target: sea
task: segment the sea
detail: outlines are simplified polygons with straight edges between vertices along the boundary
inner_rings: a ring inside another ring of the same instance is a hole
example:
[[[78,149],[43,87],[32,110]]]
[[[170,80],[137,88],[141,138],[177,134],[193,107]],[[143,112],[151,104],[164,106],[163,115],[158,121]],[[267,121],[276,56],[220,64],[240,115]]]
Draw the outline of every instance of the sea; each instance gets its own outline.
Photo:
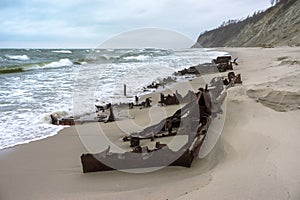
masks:
[[[101,105],[133,102],[135,95],[141,95],[150,91],[144,88],[154,81],[159,81],[167,77],[175,78],[179,81],[183,81],[183,77],[174,77],[173,73],[178,70],[202,63],[210,62],[214,58],[227,53],[208,49],[165,49],[145,48],[143,49],[0,49],[0,149],[6,148],[45,138],[56,134],[66,126],[56,126],[51,124],[50,113],[62,117],[71,116],[81,118],[95,111],[94,105]],[[124,96],[124,83],[126,87],[126,96]]]

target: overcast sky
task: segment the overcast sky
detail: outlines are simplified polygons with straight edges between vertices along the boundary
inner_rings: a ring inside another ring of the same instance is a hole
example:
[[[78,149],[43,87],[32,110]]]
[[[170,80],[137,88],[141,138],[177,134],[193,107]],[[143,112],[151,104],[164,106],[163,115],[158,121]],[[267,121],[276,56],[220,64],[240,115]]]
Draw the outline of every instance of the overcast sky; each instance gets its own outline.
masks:
[[[239,19],[253,13],[254,11],[266,9],[270,6],[270,0],[0,0],[0,48],[11,47],[63,47],[67,48],[84,47],[95,47],[109,39],[121,33],[135,29],[152,27],[166,29],[175,31],[185,35],[195,41],[200,33],[217,27],[224,21],[231,19]]]

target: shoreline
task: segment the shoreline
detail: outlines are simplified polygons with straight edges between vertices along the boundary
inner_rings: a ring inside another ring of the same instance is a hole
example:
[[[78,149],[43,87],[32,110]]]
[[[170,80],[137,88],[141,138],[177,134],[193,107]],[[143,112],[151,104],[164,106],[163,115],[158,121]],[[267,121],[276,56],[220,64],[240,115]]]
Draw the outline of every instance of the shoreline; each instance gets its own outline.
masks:
[[[298,77],[300,73],[297,65],[284,64],[288,61],[300,60],[300,47],[292,48],[281,47],[272,49],[254,48],[216,48],[228,51],[234,57],[239,57],[239,65],[235,67],[234,72],[242,74],[243,85],[230,89],[227,104],[226,121],[219,141],[211,153],[203,159],[195,161],[191,168],[169,167],[154,172],[143,174],[133,174],[116,171],[83,174],[81,170],[80,155],[87,151],[76,131],[82,132],[88,138],[93,151],[97,152],[101,141],[101,137],[93,137],[99,130],[98,123],[85,124],[77,127],[71,127],[64,129],[54,136],[41,140],[22,145],[0,150],[0,198],[7,199],[96,199],[102,198],[109,199],[197,199],[201,197],[211,199],[299,199],[300,177],[300,161],[295,159],[299,153],[300,138],[299,132],[300,109],[284,112],[278,112],[256,100],[263,98],[262,94],[268,94],[265,88],[276,89],[286,88],[287,83],[291,84],[290,88],[300,83]],[[124,122],[120,124],[123,130],[132,131],[155,122],[149,117],[143,117],[147,109],[143,109],[135,114],[135,125]],[[120,128],[114,127],[105,123],[101,130],[108,130],[113,140],[119,138],[120,134],[111,134],[121,132]],[[250,88],[259,92],[251,94],[258,97],[248,97]],[[269,93],[273,100],[280,98],[280,94]],[[287,60],[279,61],[278,57],[288,56]],[[165,107],[168,112],[172,113],[173,107]],[[259,94],[260,89],[265,93]],[[299,89],[295,88],[296,95]],[[179,90],[181,86],[176,86]],[[152,111],[158,115],[157,111]]]
[[[140,96],[140,100],[146,100],[144,99],[152,95],[157,96],[156,94],[158,94],[161,92],[163,92],[171,88],[173,88],[177,86],[175,85],[182,83],[186,83],[198,77],[195,76],[193,77],[175,76],[177,79],[173,82],[168,83],[165,85],[166,89],[165,89],[161,86],[157,89],[151,91],[151,88],[150,90],[145,92],[145,91],[138,94],[136,95]],[[5,147],[1,149],[0,150],[0,151],[3,150],[10,148],[12,148],[16,146],[30,144],[28,143],[35,142],[41,140],[47,139],[48,137],[52,137],[58,134],[63,130],[66,129],[71,128],[67,126],[59,126],[60,130],[52,133],[46,136],[44,136],[40,138],[36,138],[28,141],[24,141],[11,145]],[[211,48],[205,49],[206,53],[211,52],[212,52],[216,53],[217,51],[219,55],[223,54],[228,52],[215,50]],[[144,85],[144,89],[148,89],[146,87],[148,83],[145,82]],[[170,74],[166,77],[163,78],[168,78],[173,76],[173,74]],[[84,115],[85,117],[90,116],[91,116],[95,113],[91,113],[88,115]],[[119,103],[115,105],[119,105],[126,104],[128,103],[124,103],[120,102]],[[92,122],[83,122],[83,124],[90,123]],[[153,82],[157,81],[158,80],[153,80]],[[121,119],[118,121],[123,120],[125,119]],[[175,70],[173,73],[176,72]],[[50,125],[52,124],[50,123],[49,123]],[[191,66],[186,66],[189,67]]]

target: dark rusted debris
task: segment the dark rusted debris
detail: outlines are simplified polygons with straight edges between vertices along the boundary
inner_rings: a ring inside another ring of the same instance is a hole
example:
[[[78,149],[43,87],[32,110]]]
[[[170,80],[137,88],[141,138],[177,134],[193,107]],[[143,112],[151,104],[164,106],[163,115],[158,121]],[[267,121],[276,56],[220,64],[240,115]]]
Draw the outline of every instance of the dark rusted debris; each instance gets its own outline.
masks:
[[[209,63],[201,64],[187,68],[186,68],[175,73],[175,75],[184,75],[191,74],[198,75],[211,73],[224,72],[228,70],[233,70],[233,66],[232,64],[238,65],[236,61],[237,61],[237,58],[232,61],[231,60],[231,56],[220,56],[215,59],[212,60],[212,63]]]
[[[121,169],[143,168],[148,167],[154,167],[172,165],[177,166],[190,167],[194,157],[203,141],[205,137],[204,133],[205,133],[208,126],[205,125],[210,122],[206,119],[199,125],[199,117],[196,117],[198,112],[196,108],[198,107],[197,100],[196,100],[176,112],[171,118],[164,120],[157,125],[150,127],[139,133],[133,134],[128,137],[124,137],[124,141],[130,141],[130,146],[132,147],[132,151],[123,153],[113,153],[105,151],[97,154],[84,154],[81,156],[81,160],[83,168],[83,172],[104,171],[108,170]],[[173,151],[166,145],[161,144],[156,146],[156,148],[151,150],[146,146],[140,146],[140,140],[147,139],[153,140],[155,138],[170,136],[170,131],[172,135],[172,130],[167,130],[165,134],[163,130],[169,129],[170,127],[177,128],[173,135],[188,135],[189,138],[187,143],[178,151]],[[187,116],[181,119],[182,114],[186,114]]]
[[[223,81],[224,85],[235,84],[242,84],[241,75],[242,74],[237,74],[236,76],[234,72],[229,72],[226,80],[226,77]]]
[[[110,103],[109,108],[110,113],[108,119],[104,122],[108,123],[106,122],[111,122],[115,121],[115,117],[113,113],[113,109],[111,104]]]
[[[96,109],[96,113],[102,111],[103,112],[108,109],[110,108],[111,104],[112,103],[109,103],[104,106],[100,105],[95,105]]]
[[[135,107],[139,107],[140,109],[145,108],[151,107],[151,104],[152,100],[150,98],[152,97],[149,97],[144,100],[146,101],[142,101],[140,104],[135,98],[135,104],[132,102],[128,104],[129,108],[131,109]]]
[[[59,119],[53,115],[50,115],[51,119],[51,123],[54,125],[68,125],[72,126],[70,125],[75,125],[75,121],[74,118],[70,117],[71,118],[65,118]]]
[[[152,100],[150,98],[152,97],[149,97],[145,99],[146,100],[137,105],[138,106],[142,106],[139,108],[141,108],[145,107],[143,108],[151,107],[151,104]]]
[[[174,95],[173,93],[172,97],[169,93],[166,97],[162,92],[160,95],[160,99],[159,103],[162,105],[174,105],[179,104],[179,101],[175,93]],[[179,96],[178,96],[179,98],[181,97]]]
[[[123,138],[123,142],[130,142],[130,146],[133,150],[123,153],[117,153],[109,152],[109,149],[97,154],[81,154],[81,161],[84,173],[88,172],[114,170],[119,169],[128,169],[167,166],[177,166],[190,167],[194,158],[199,154],[202,145],[207,135],[210,124],[218,114],[222,113],[222,110],[220,106],[226,96],[226,89],[232,85],[226,87],[221,83],[223,82],[222,78],[214,78],[211,82],[209,87],[199,88],[199,92],[196,93],[190,92],[184,98],[191,100],[187,104],[177,111],[171,116],[163,120],[157,124],[146,128],[142,131],[137,133],[133,133]],[[188,140],[178,151],[174,151],[169,148],[167,144],[162,144],[158,141],[157,141],[154,149],[150,149],[146,146],[141,146],[141,140],[156,140],[162,137],[167,137],[174,136],[177,135],[188,135]]]
[[[176,81],[176,78],[172,77],[168,76],[170,77],[164,78],[163,79],[159,81],[155,81],[153,82],[149,85],[144,88],[144,91],[147,91],[149,89],[157,89],[159,87],[164,87],[165,85]]]

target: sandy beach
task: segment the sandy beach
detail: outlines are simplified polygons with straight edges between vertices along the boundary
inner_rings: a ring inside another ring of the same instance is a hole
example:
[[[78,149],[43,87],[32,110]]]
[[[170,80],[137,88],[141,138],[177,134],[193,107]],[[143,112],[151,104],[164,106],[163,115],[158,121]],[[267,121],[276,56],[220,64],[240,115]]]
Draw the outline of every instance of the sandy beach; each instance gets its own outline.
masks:
[[[21,199],[25,200],[42,199],[52,200],[63,199],[69,200],[78,199],[181,199],[214,199],[218,200],[247,199],[291,199],[296,200],[300,199],[300,161],[298,157],[300,153],[300,89],[300,47],[280,47],[278,48],[218,48],[218,50],[229,52],[234,58],[238,57],[239,66],[234,66],[234,72],[242,74],[243,84],[228,89],[226,119],[220,139],[210,154],[203,159],[196,159],[191,168],[171,167],[148,173],[129,173],[117,171],[102,172],[83,174],[80,161],[80,154],[90,152],[97,152],[108,146],[100,132],[110,133],[108,137],[112,140],[119,141],[124,131],[131,132],[140,130],[144,127],[156,123],[161,120],[156,116],[171,115],[179,106],[165,107],[164,113],[155,107],[148,109],[129,111],[130,119],[106,124],[90,123],[64,129],[54,136],[38,141],[5,149],[0,151],[0,199],[7,200]],[[183,96],[188,86],[194,89],[204,86],[202,79],[195,79],[187,84],[181,83],[173,86],[172,90],[177,89]],[[117,146],[111,148],[117,152],[119,147],[125,148],[120,141]],[[158,94],[151,94],[153,102],[157,102]]]

